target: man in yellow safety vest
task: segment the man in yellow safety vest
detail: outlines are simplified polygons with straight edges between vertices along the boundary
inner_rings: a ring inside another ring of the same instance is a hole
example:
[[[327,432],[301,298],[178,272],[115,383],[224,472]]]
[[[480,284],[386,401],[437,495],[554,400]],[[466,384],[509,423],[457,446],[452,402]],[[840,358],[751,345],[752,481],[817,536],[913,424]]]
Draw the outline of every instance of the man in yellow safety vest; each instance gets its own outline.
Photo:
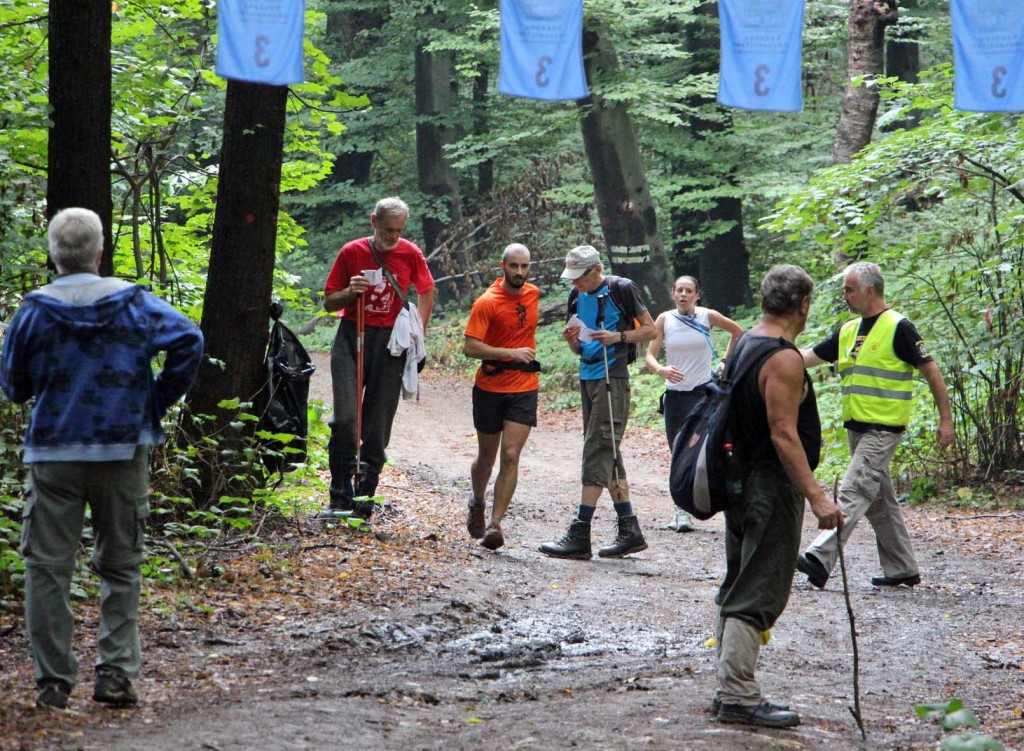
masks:
[[[892,483],[889,466],[911,415],[914,369],[918,370],[927,382],[939,414],[936,442],[941,449],[953,443],[954,433],[948,394],[941,372],[927,352],[919,332],[907,318],[886,306],[884,299],[884,281],[878,265],[860,261],[849,266],[843,273],[843,296],[850,310],[859,316],[848,321],[812,349],[801,349],[806,368],[829,362],[837,363],[842,386],[842,415],[851,453],[851,462],[840,487],[839,505],[846,516],[841,535],[844,545],[862,517],[866,516],[876,535],[882,575],[871,578],[873,586],[914,586],[920,582],[919,568]],[[838,559],[837,533],[823,532],[798,559],[797,568],[816,588],[824,587]]]

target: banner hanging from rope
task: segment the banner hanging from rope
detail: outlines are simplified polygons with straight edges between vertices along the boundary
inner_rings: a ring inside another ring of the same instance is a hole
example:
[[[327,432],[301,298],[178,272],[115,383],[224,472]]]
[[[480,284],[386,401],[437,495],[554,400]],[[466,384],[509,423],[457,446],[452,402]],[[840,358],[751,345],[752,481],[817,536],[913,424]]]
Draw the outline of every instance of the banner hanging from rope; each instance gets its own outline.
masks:
[[[217,3],[218,21],[218,39],[216,61],[216,73],[225,78],[255,83],[285,85],[301,83],[304,79],[303,60],[304,0],[221,0]]]
[[[727,106],[751,110],[798,111],[802,109],[801,61],[804,0],[719,0],[721,57],[718,102]]]
[[[954,107],[961,110],[994,112],[1003,111],[1024,111],[1024,3],[1019,0],[951,0],[950,4],[954,49]]]
[[[546,100],[575,100],[588,96],[582,52],[583,8],[582,0],[500,0],[500,59],[498,91],[505,95]]]

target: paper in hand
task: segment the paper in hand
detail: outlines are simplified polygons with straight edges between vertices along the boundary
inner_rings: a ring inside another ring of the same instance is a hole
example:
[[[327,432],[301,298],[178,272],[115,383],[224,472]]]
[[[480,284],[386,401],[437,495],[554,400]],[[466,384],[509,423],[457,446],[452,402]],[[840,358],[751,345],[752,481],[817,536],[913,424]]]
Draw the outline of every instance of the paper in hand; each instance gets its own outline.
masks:
[[[579,341],[582,343],[588,343],[593,341],[593,330],[580,320],[576,314],[574,314],[567,320],[567,327],[575,327],[579,329]]]

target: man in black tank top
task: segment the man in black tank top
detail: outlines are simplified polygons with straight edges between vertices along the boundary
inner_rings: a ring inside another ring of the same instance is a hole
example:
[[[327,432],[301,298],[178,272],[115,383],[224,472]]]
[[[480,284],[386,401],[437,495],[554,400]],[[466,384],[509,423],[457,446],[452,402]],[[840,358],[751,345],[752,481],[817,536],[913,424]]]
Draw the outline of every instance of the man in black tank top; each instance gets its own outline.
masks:
[[[808,499],[821,529],[840,527],[843,516],[838,506],[825,495],[812,474],[820,455],[820,425],[813,388],[804,368],[801,354],[792,343],[805,326],[814,283],[803,270],[793,265],[773,266],[761,284],[763,319],[741,338],[732,357],[736,358],[749,348],[757,349],[761,362],[734,385],[733,408],[736,415],[735,440],[746,467],[743,500],[726,510],[726,573],[715,600],[719,607],[718,632],[718,687],[712,704],[721,722],[792,728],[800,723],[799,714],[763,698],[754,674],[762,638],[780,616],[789,598],[800,542],[804,498]]]

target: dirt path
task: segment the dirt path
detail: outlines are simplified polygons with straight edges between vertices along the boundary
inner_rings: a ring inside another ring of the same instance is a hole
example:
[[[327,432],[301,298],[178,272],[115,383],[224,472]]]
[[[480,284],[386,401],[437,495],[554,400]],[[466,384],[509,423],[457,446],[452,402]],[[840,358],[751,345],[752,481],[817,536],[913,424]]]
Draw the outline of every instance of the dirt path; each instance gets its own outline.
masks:
[[[475,451],[468,384],[440,380],[428,373],[420,403],[402,403],[390,454],[397,468],[434,488],[443,520],[433,535],[452,540],[453,555],[437,558],[439,584],[414,593],[410,603],[347,614],[344,618],[303,624],[303,640],[269,654],[247,682],[201,703],[183,694],[181,703],[111,717],[109,726],[84,730],[66,748],[171,750],[198,749],[463,749],[494,747],[510,749],[632,749],[644,747],[691,749],[932,749],[941,733],[936,725],[916,720],[913,705],[959,697],[979,715],[985,730],[1013,748],[1024,748],[1022,719],[1021,547],[1024,526],[1019,519],[954,520],[940,507],[906,509],[922,565],[923,584],[913,589],[883,590],[869,586],[878,565],[869,529],[858,530],[848,550],[852,594],[860,635],[862,709],[869,740],[862,744],[848,708],[852,703],[850,629],[840,587],[814,590],[799,577],[787,610],[762,654],[759,675],[765,694],[795,706],[804,723],[793,731],[748,730],[719,724],[706,710],[715,682],[714,650],[705,646],[714,622],[713,596],[723,567],[721,519],[699,525],[697,533],[680,535],[664,529],[673,512],[666,490],[667,455],[660,433],[632,428],[624,449],[633,495],[650,548],[628,559],[570,562],[545,558],[535,548],[561,534],[577,502],[581,437],[575,413],[544,414],[524,451],[519,488],[505,525],[507,546],[496,554],[483,551],[461,531],[469,465]],[[598,544],[613,537],[613,515],[605,497],[594,520]],[[810,514],[805,520],[805,543],[815,532]],[[313,392],[326,394],[323,380]]]

